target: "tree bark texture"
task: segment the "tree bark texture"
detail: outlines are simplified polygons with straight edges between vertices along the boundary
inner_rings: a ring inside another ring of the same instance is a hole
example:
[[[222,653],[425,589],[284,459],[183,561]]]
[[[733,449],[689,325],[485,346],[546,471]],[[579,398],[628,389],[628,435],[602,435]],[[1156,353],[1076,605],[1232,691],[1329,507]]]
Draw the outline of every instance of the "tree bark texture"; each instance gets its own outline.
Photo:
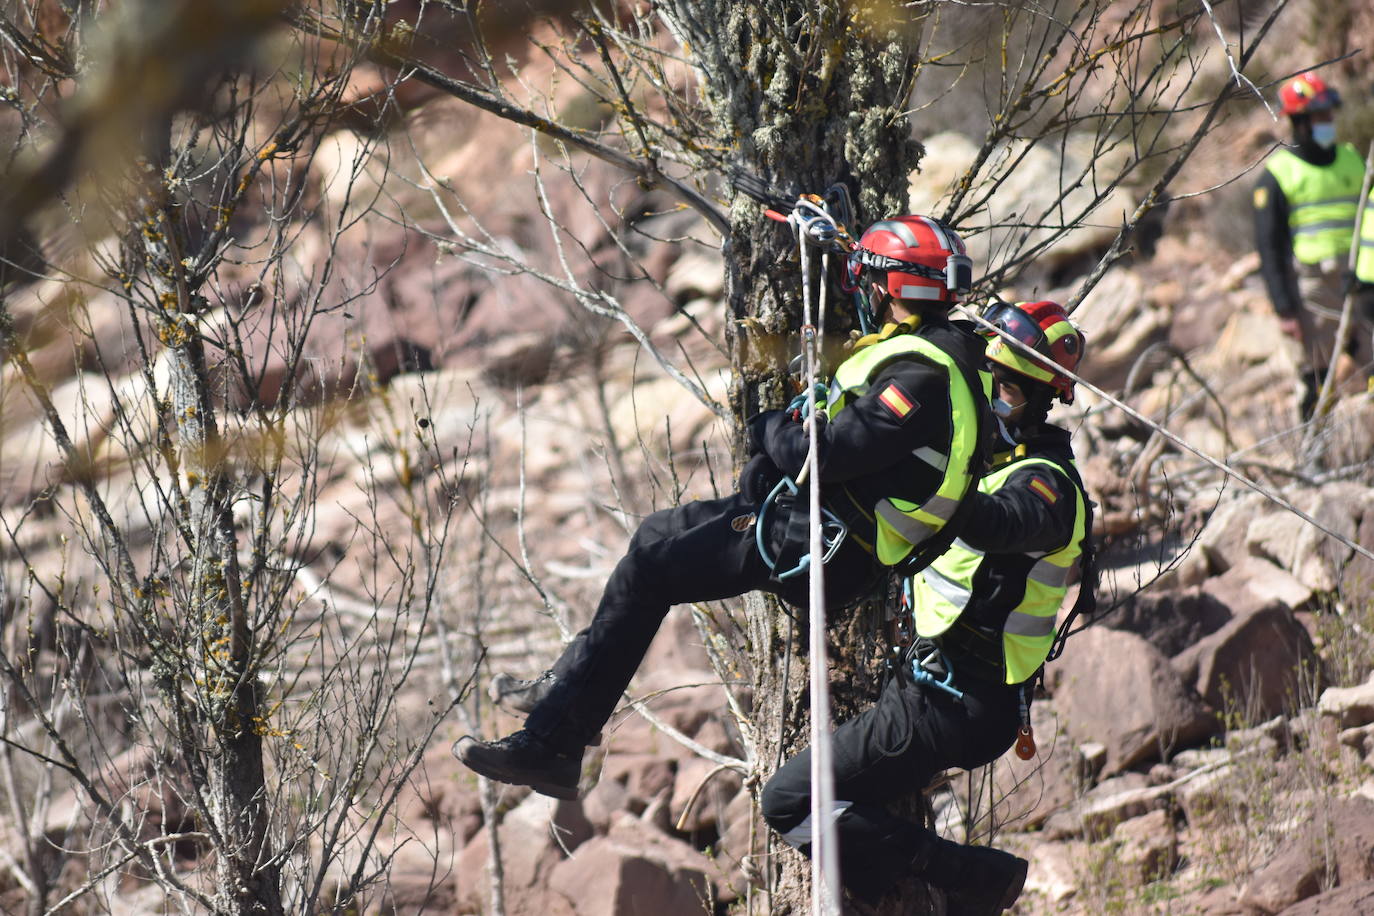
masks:
[[[269,841],[262,739],[266,727],[261,713],[254,637],[239,567],[227,449],[218,429],[210,374],[197,324],[201,301],[189,286],[182,258],[182,230],[176,208],[162,199],[147,207],[142,233],[147,272],[159,303],[152,322],[171,359],[169,413],[176,432],[174,465],[182,498],[180,516],[188,564],[186,618],[181,624],[190,634],[177,648],[182,676],[165,680],[176,715],[179,750],[187,758],[200,812],[215,852],[218,909],[226,916],[279,916],[283,914],[278,871]]]
[[[907,180],[922,153],[905,112],[920,34],[920,19],[887,20],[877,7],[831,1],[816,5],[779,0],[694,2],[663,5],[671,27],[692,52],[720,145],[738,150],[739,166],[787,193],[820,193],[835,182],[847,183],[855,204],[857,229],[882,216],[907,212]],[[786,227],[763,217],[756,202],[737,194],[730,210],[731,232],[725,242],[730,345],[735,383],[731,396],[736,425],[734,456],[737,468],[747,457],[743,420],[759,410],[783,406],[794,394],[787,364],[799,351],[801,277],[796,245]],[[758,786],[765,782],[784,758],[808,743],[807,660],[796,653],[806,645],[804,613],[794,629],[776,601],[754,594],[746,599]],[[771,913],[806,912],[809,908],[808,864],[772,839],[764,861],[775,865]],[[853,689],[873,678],[870,644],[832,647],[832,680]],[[844,720],[873,696],[863,689],[837,691],[834,716]],[[847,303],[832,297],[826,326],[842,335],[853,323]],[[872,631],[864,623],[832,629],[832,638],[863,637]]]

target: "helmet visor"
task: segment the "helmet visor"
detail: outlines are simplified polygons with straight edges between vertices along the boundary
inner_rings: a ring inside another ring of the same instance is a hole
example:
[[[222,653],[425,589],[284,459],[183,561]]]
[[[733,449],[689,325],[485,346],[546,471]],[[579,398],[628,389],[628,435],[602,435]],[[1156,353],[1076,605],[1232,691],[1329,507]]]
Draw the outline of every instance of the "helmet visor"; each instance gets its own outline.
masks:
[[[1008,303],[998,302],[987,309],[983,316],[985,320],[1029,349],[1047,357],[1050,355],[1046,335],[1038,324],[1019,309]],[[993,332],[984,332],[991,336]]]

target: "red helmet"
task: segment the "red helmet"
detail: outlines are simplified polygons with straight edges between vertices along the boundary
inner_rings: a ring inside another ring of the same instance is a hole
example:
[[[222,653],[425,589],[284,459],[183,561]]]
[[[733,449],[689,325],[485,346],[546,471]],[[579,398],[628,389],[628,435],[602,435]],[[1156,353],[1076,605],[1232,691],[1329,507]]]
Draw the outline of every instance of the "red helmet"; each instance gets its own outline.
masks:
[[[1329,110],[1340,107],[1341,101],[1338,91],[1328,86],[1316,73],[1305,72],[1289,81],[1282,86],[1279,93],[1284,115],[1290,116],[1307,114],[1312,112]]]
[[[991,337],[986,352],[988,359],[1014,372],[1053,387],[1063,403],[1072,403],[1074,398],[1074,381],[1056,368],[1075,371],[1085,353],[1086,341],[1081,332],[1073,325],[1064,309],[1053,301],[1011,303],[999,302],[989,306],[982,317],[1023,346],[1008,341],[1005,337],[987,332]]]
[[[880,220],[867,229],[850,255],[849,270],[856,279],[865,274],[895,298],[952,304],[972,288],[972,262],[959,235],[939,220],[925,216],[905,215]]]

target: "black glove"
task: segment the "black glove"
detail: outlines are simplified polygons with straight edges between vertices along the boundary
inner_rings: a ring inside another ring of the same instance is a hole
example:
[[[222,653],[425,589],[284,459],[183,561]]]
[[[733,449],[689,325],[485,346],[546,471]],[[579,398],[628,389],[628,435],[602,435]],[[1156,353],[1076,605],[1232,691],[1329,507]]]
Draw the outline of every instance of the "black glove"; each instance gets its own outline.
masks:
[[[751,417],[747,421],[749,436],[749,453],[753,455],[763,452],[769,426],[776,422],[792,422],[788,411],[775,409],[762,412]]]

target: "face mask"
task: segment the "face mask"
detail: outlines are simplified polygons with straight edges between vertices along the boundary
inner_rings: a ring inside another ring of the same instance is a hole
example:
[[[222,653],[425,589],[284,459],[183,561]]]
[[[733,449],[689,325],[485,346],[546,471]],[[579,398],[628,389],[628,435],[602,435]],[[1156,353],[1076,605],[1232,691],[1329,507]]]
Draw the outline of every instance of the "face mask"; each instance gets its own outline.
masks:
[[[1336,125],[1332,122],[1313,123],[1311,130],[1313,142],[1324,149],[1329,149],[1335,144],[1336,138]]]

